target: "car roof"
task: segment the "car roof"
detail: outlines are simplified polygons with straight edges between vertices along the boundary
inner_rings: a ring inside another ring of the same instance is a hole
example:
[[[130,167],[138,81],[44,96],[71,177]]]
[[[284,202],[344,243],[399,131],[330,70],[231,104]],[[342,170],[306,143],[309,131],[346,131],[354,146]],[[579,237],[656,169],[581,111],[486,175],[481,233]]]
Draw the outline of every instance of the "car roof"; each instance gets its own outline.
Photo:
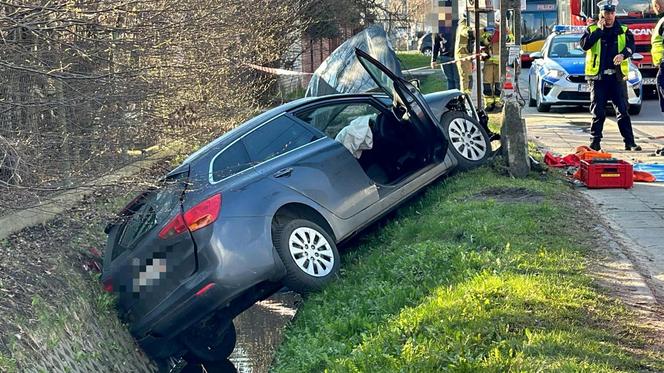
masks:
[[[363,97],[388,97],[382,92],[375,92],[373,93],[363,93],[335,94],[316,97],[307,97],[298,99],[278,106],[264,112],[240,124],[234,128],[224,133],[217,138],[190,155],[176,168],[170,171],[168,175],[172,175],[180,173],[188,169],[189,165],[204,157],[210,149],[221,147],[226,143],[230,143],[268,120],[285,112],[300,109],[298,108],[319,102],[324,102],[336,99]]]

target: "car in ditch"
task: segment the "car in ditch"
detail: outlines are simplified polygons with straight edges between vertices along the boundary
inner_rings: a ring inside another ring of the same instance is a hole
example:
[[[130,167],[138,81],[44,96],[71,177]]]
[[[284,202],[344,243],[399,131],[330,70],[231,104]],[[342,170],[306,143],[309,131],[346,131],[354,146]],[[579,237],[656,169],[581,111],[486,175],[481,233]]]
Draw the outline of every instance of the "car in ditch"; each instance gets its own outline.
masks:
[[[589,85],[585,76],[585,60],[586,52],[581,48],[579,43],[585,27],[577,26],[558,25],[554,28],[554,32],[548,36],[540,52],[534,52],[529,55],[534,59],[528,74],[529,100],[529,107],[535,107],[540,112],[549,112],[552,106],[573,105],[590,105],[590,94]],[[642,104],[642,91],[643,79],[638,69],[630,60],[629,67],[629,73],[626,82],[629,114],[636,115],[640,113]],[[632,56],[632,60],[639,60],[644,57],[636,53]]]
[[[161,180],[159,186],[140,194],[106,228],[108,238],[101,279],[106,289],[117,294],[119,311],[142,348],[155,359],[184,356],[190,362],[208,362],[227,358],[234,348],[236,334],[232,321],[236,315],[285,286],[303,293],[320,290],[337,275],[341,260],[336,247],[445,174],[482,165],[491,154],[490,138],[468,96],[456,89],[423,95],[409,82],[399,77],[365,52],[357,49],[356,56],[379,88],[378,92],[330,95],[300,99],[269,110],[226,133],[193,154]]]

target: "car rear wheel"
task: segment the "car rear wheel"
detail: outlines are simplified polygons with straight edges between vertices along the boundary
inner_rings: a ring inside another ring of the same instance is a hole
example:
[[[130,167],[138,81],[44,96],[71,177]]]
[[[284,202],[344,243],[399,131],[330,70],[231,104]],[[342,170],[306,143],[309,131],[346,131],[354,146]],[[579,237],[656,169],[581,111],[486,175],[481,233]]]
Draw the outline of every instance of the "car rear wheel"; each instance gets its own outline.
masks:
[[[634,104],[636,105],[629,105],[628,109],[628,113],[631,115],[636,115],[640,114],[642,105],[638,104],[639,105]]]
[[[217,362],[227,359],[233,351],[236,343],[236,330],[233,323],[224,323],[214,316],[213,318],[202,324],[193,331],[189,332],[183,339],[183,342],[189,351],[184,357],[187,362],[193,364],[197,364],[209,362]]]
[[[276,249],[286,269],[287,273],[283,283],[292,290],[302,293],[307,293],[320,290],[336,276],[340,265],[340,258],[334,240],[323,228],[313,222],[303,219],[292,219],[275,228],[274,239]]]
[[[489,156],[491,152],[489,137],[487,133],[477,121],[463,112],[455,111],[451,111],[442,115],[441,119],[441,123],[444,127],[445,132],[450,144],[449,148],[453,153],[458,162],[458,168],[461,170],[467,170],[482,165]]]
[[[432,49],[430,47],[426,47],[420,52],[424,55],[427,56],[431,56],[432,54]]]

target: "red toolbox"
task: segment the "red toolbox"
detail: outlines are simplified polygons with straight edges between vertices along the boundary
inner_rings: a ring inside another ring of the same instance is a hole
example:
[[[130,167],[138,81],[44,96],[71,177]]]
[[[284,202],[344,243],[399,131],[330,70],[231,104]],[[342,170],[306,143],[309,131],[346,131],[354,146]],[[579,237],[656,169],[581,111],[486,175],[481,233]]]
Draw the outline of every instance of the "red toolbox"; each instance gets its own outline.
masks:
[[[612,159],[594,159],[590,161],[582,160],[580,165],[581,179],[588,188],[630,188],[633,186],[633,168],[631,164],[622,160]]]

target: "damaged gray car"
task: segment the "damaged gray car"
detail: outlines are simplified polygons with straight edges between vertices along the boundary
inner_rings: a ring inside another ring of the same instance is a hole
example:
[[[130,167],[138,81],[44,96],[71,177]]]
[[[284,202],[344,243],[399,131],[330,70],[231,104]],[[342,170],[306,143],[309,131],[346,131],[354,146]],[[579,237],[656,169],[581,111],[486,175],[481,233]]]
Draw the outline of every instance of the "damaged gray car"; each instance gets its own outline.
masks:
[[[183,357],[191,363],[225,360],[233,350],[236,335],[232,320],[236,315],[285,286],[303,293],[319,290],[335,278],[341,261],[336,247],[445,174],[482,165],[491,153],[489,137],[468,96],[457,90],[422,95],[417,88],[361,49],[352,49],[354,60],[360,63],[378,91],[308,97],[275,108],[250,120],[197,151],[164,178],[159,187],[144,192],[123,210],[118,219],[107,226],[108,242],[104,260],[102,280],[106,289],[117,294],[119,311],[140,345],[152,358]]]

